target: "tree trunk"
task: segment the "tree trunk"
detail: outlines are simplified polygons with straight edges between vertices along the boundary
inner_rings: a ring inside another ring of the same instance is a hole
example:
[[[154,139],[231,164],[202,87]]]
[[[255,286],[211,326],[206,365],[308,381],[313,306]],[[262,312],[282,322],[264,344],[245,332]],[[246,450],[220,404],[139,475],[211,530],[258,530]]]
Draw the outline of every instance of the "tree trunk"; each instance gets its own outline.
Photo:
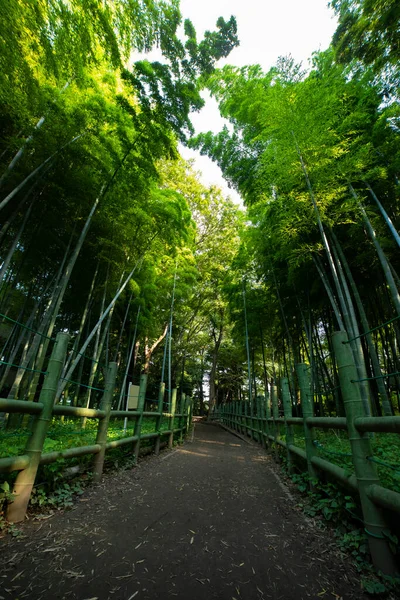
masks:
[[[357,202],[363,218],[363,220],[369,235],[374,245],[383,269],[385,277],[389,287],[396,312],[400,317],[400,296],[396,285],[387,259],[377,238],[376,233],[368,217],[364,208],[359,200],[358,196],[350,183],[349,188],[354,198]]]
[[[14,238],[14,240],[6,256],[0,269],[0,286],[5,276],[21,236],[24,230],[26,224],[30,216],[34,203],[33,201],[26,212],[22,222],[18,231]]]
[[[45,121],[45,117],[43,115],[36,124],[34,128],[34,132],[29,136],[25,139],[23,145],[19,149],[7,167],[5,172],[1,175],[0,180],[0,188],[2,187],[3,183],[6,178],[11,172],[24,154],[26,148],[29,143],[33,138],[34,133],[40,129]],[[59,93],[61,94],[69,85],[68,81],[63,87]]]
[[[0,210],[2,210],[16,195],[28,182],[48,164],[66,147],[74,142],[82,136],[82,133],[65,144],[44,161],[35,169],[17,186],[0,202]]]
[[[164,331],[158,339],[150,346],[148,344],[148,338],[146,338],[145,343],[144,356],[143,373],[148,374],[149,372],[151,359],[154,352],[157,347],[162,341],[166,337],[169,325],[167,323],[164,329]]]
[[[387,393],[379,363],[379,360],[371,336],[369,332],[370,328],[364,307],[362,302],[355,282],[350,269],[339,242],[335,234],[331,232],[333,240],[338,252],[349,281],[360,317],[372,363],[373,371],[378,389],[382,404],[383,411],[386,416],[392,416],[393,413]]]
[[[79,345],[89,312],[89,309],[92,301],[94,289],[97,278],[99,268],[99,264],[98,262],[94,274],[84,310],[81,319],[79,327],[78,333],[74,341],[73,347],[64,366],[61,378],[64,378],[67,371],[71,362],[75,356]],[[59,390],[56,397],[56,402],[58,402],[60,397]]]
[[[218,337],[216,337],[215,332],[213,333],[214,341],[214,347],[212,357],[212,362],[209,379],[209,407],[208,420],[211,421],[211,414],[216,404],[216,384],[215,386],[216,372],[219,349],[222,341],[223,335],[223,325],[221,322],[219,330]]]
[[[130,295],[129,299],[125,313],[118,340],[115,352],[113,358],[113,362],[117,362],[117,359],[122,339],[123,333],[124,332],[127,319],[133,296],[133,290]]]
[[[399,247],[400,247],[400,237],[390,218],[383,207],[372,188],[368,182],[364,181],[366,185],[377,205],[382,215],[392,234]]]
[[[86,389],[86,397],[83,405],[87,408],[89,408],[91,396],[91,390],[97,369],[98,359],[98,352],[100,341],[101,327],[99,327],[96,333],[94,346],[93,350],[92,359],[90,366],[89,375],[88,386]],[[104,288],[101,305],[100,312],[100,318],[104,311],[105,301],[107,292],[108,276],[108,271],[107,276]],[[86,418],[82,417],[81,424],[82,428],[84,428],[86,423]]]
[[[94,327],[81,348],[80,349],[77,356],[73,362],[69,370],[66,375],[66,379],[71,379],[72,374],[91,341],[95,335],[98,329],[109,313],[113,308],[117,300],[125,288],[129,281],[133,275],[136,269],[141,263],[143,259],[139,259],[120,288],[119,289],[109,305]],[[62,384],[61,389],[61,393],[65,387],[65,384]]]

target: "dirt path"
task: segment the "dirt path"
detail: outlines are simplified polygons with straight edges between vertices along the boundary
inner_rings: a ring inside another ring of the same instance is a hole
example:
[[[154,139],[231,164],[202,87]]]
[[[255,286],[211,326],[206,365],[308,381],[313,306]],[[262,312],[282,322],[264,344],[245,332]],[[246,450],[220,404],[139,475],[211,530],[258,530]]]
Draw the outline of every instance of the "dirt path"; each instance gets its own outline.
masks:
[[[312,528],[293,507],[294,503],[270,467],[272,459],[255,446],[247,443],[214,425],[196,424],[195,440],[178,449],[147,460],[134,470],[106,476],[102,485],[88,489],[73,508],[42,521],[32,521],[24,525],[25,539],[15,540],[8,538],[0,543],[0,598],[8,599],[123,600],[165,599],[198,600],[246,600],[359,599],[364,597],[353,571],[332,551],[330,539],[324,532]]]

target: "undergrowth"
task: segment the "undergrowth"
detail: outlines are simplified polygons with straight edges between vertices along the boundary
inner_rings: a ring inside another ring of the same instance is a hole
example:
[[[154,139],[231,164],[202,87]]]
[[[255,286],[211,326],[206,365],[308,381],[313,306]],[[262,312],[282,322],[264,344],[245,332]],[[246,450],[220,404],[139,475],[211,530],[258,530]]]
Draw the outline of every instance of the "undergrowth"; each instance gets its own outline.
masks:
[[[93,455],[88,455],[67,459],[61,458],[50,464],[40,466],[30,500],[29,508],[31,513],[39,513],[44,510],[59,510],[71,507],[75,498],[83,493],[86,486],[91,482],[92,474]],[[69,448],[95,444],[97,432],[97,422],[88,421],[84,429],[79,429],[79,423],[73,420],[61,422],[57,419],[53,419],[44,444],[43,453],[64,450]],[[14,536],[22,535],[20,530],[15,526],[7,522],[5,516],[6,504],[14,499],[11,492],[17,472],[0,475],[0,533],[7,532]],[[0,432],[0,457],[7,456],[14,456],[23,454],[27,439],[30,434],[28,429],[9,432]],[[128,469],[133,467],[136,461],[132,451],[132,445],[107,450],[105,458],[104,472],[120,469]],[[130,421],[125,432],[123,421],[113,421],[109,424],[107,440],[111,441],[133,435],[134,421]],[[144,418],[142,422],[141,433],[150,433],[155,431],[155,418]],[[164,418],[161,424],[160,430],[168,430],[169,418]],[[155,442],[148,440],[142,440],[141,447],[149,446]]]
[[[80,428],[80,421],[76,420],[71,420],[62,422],[54,417],[47,433],[43,449],[43,453],[63,450],[74,447],[78,447],[86,445],[91,445],[95,443],[97,432],[97,420],[87,420],[84,430]],[[15,456],[23,453],[27,440],[31,433],[29,428],[10,431],[0,431],[0,457]],[[134,420],[129,420],[126,432],[124,432],[124,427],[123,420],[117,421],[110,421],[108,429],[107,440],[110,441],[133,435]],[[141,431],[143,433],[155,432],[155,418],[145,417],[142,422]],[[163,418],[160,429],[165,431],[168,427],[168,418]]]
[[[381,483],[384,486],[400,493],[400,436],[397,434],[383,433],[376,433],[371,436],[371,442],[373,455],[371,458],[391,465],[394,468],[377,463],[376,465]],[[351,453],[350,444],[348,439],[347,432],[339,430],[322,430],[314,429],[316,439],[319,444],[318,450],[318,454],[323,458],[346,469],[349,473],[353,472],[352,460],[351,456],[343,456]],[[303,425],[294,427],[294,444],[300,448],[305,449],[305,442]]]
[[[308,474],[303,472],[292,474],[288,473],[286,458],[284,452],[280,450],[281,465],[285,475],[289,477],[301,494],[301,498],[297,505],[307,516],[314,519],[319,527],[328,527],[332,530],[340,551],[351,557],[352,562],[360,575],[362,588],[369,594],[386,596],[391,593],[400,594],[400,580],[377,572],[371,563],[368,545],[368,538],[365,531],[361,508],[356,498],[338,485],[325,480],[311,480]],[[393,553],[400,559],[400,549],[398,537],[389,531],[385,532]]]

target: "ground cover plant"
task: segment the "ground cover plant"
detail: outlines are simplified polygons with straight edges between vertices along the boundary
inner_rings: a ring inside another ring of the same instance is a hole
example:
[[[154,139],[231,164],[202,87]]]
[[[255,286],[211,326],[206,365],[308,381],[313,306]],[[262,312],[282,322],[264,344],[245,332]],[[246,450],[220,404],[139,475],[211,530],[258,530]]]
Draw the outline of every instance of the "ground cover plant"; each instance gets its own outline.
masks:
[[[368,548],[368,537],[365,531],[361,507],[356,496],[329,478],[311,480],[308,474],[303,471],[301,463],[297,463],[296,473],[289,474],[285,454],[280,447],[277,454],[282,472],[287,480],[294,485],[299,494],[296,505],[307,517],[311,518],[318,527],[327,528],[334,538],[337,549],[350,559],[359,573],[362,587],[368,594],[386,598],[396,596],[400,589],[400,583],[398,578],[389,576],[375,570],[373,566]],[[399,555],[400,551],[399,537],[391,531],[386,531],[394,554]],[[345,444],[331,442],[331,451],[344,452]],[[328,445],[331,438],[328,433],[322,440]],[[328,459],[333,461],[335,455],[331,454]],[[295,440],[301,442],[300,436]],[[339,466],[344,466],[342,461]],[[384,484],[390,484],[389,480]]]
[[[75,498],[83,493],[85,487],[91,483],[93,456],[86,456],[69,459],[59,459],[53,463],[40,467],[29,504],[31,513],[49,509],[63,509],[72,507]],[[94,444],[96,440],[97,430],[97,423],[88,420],[84,430],[80,428],[80,421],[68,420],[61,422],[54,418],[47,436],[43,451],[50,452]],[[6,503],[13,500],[12,488],[16,473],[0,476],[0,533],[8,532],[14,535],[18,535],[18,528],[7,523],[5,516]],[[112,448],[107,453],[105,463],[106,472],[111,470],[133,468],[137,462],[131,447],[127,448]],[[0,446],[0,456],[14,456],[22,454],[24,450],[26,439],[30,432],[26,430],[17,430],[2,436]],[[117,440],[132,434],[132,424],[128,424],[125,430],[123,419],[110,422],[107,437],[108,441]],[[141,429],[142,434],[155,432],[155,419],[144,417]],[[160,426],[161,431],[169,429],[169,417],[163,417]],[[142,449],[152,451],[152,440],[143,440],[141,445]],[[175,443],[179,442],[179,434],[175,434]]]

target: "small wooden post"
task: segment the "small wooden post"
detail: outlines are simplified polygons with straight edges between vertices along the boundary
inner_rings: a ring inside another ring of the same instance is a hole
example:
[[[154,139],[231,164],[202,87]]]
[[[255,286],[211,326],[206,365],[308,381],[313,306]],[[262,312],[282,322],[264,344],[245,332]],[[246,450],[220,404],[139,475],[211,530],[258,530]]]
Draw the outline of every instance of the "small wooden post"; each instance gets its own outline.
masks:
[[[140,447],[140,439],[143,416],[148,375],[143,373],[140,377],[139,391],[138,400],[138,405],[137,410],[138,416],[135,423],[134,432],[134,436],[138,436],[138,440],[134,444],[134,453],[136,461],[137,461],[139,457]]]
[[[24,519],[40,462],[41,455],[48,428],[51,422],[53,409],[60,377],[66,354],[69,335],[64,333],[58,333],[48,365],[47,372],[40,395],[39,402],[43,404],[43,409],[33,422],[32,433],[27,442],[24,454],[29,456],[30,461],[27,467],[18,474],[13,489],[14,501],[9,504],[7,511],[7,519],[13,523],[19,522]]]
[[[173,447],[174,429],[174,421],[176,409],[177,389],[173,387],[171,394],[170,419],[169,417],[169,430],[170,428],[171,432],[169,435],[168,443],[168,447],[171,449]]]
[[[282,399],[284,411],[286,434],[287,462],[288,466],[288,472],[292,474],[292,464],[291,453],[289,449],[290,445],[294,444],[293,426],[287,423],[285,420],[292,417],[292,407],[289,386],[288,378],[284,377],[285,378],[281,378],[281,385]]]
[[[110,417],[111,407],[115,384],[118,366],[116,362],[112,362],[108,366],[105,384],[105,388],[100,406],[100,409],[105,411],[105,417],[99,420],[96,440],[96,444],[101,445],[101,450],[94,456],[93,473],[93,479],[94,483],[98,483],[101,479],[104,465],[104,461],[107,441],[107,434]]]

